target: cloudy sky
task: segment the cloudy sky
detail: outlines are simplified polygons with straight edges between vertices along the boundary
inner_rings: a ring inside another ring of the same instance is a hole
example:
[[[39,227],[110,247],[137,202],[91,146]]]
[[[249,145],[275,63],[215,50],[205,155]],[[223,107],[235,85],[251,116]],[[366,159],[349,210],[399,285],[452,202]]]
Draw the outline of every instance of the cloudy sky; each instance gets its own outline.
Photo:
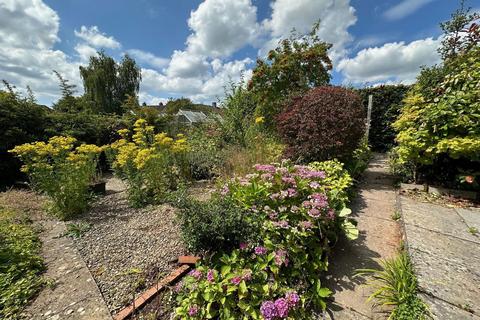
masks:
[[[360,86],[382,83],[412,83],[421,66],[438,63],[437,49],[441,32],[438,23],[447,19],[458,3],[453,0],[212,0],[0,0],[0,79],[5,79],[22,91],[29,85],[36,94],[39,102],[49,105],[59,97],[58,81],[51,70],[56,69],[66,78],[78,85],[78,95],[83,92],[78,67],[88,61],[88,57],[101,49],[118,60],[125,52],[133,56],[142,68],[140,102],[157,103],[171,97],[188,97],[196,101],[209,103],[222,97],[225,85],[231,80],[237,81],[242,73],[248,78],[257,56],[263,55],[294,28],[299,32],[308,32],[315,21],[321,20],[319,37],[333,45],[330,55],[334,62],[333,83]],[[471,0],[470,5],[475,6],[477,0]]]

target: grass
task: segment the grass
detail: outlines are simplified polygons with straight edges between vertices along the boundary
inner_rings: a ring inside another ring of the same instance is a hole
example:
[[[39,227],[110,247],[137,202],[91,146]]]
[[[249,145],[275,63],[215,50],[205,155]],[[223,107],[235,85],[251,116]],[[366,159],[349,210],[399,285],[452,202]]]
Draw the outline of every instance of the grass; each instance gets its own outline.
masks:
[[[396,221],[400,220],[401,216],[401,215],[400,211],[396,210],[395,211],[392,215],[392,217],[391,215],[392,220]]]
[[[407,320],[414,319],[419,320],[428,319],[430,315],[427,305],[417,296],[418,287],[417,282],[409,256],[406,252],[402,252],[396,257],[391,259],[383,260],[380,263],[382,268],[380,270],[372,269],[361,269],[356,271],[358,275],[368,276],[368,285],[373,288],[373,293],[369,296],[368,301],[374,301],[375,306],[387,306],[394,307],[388,319],[395,320]]]
[[[83,234],[89,231],[91,227],[91,225],[85,222],[80,222],[78,223],[71,223],[67,224],[67,229],[64,235],[73,238],[79,238],[83,236]]]
[[[468,228],[469,234],[470,232],[473,236],[474,235],[478,234],[479,231],[478,230],[476,227],[470,227]]]
[[[24,307],[39,290],[44,285],[44,281],[41,275],[45,268],[42,259],[39,254],[41,245],[38,236],[31,223],[26,217],[24,213],[11,210],[0,207],[0,319],[17,319]]]

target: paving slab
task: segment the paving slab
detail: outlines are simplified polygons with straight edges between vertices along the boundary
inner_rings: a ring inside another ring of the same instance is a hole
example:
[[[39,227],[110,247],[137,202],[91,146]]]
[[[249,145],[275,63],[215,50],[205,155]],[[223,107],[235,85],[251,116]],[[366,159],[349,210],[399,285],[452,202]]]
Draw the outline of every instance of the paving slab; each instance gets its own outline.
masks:
[[[43,230],[39,236],[42,242],[42,255],[48,269],[44,275],[53,284],[44,288],[37,297],[25,310],[21,316],[26,319],[39,320],[57,320],[61,319],[74,320],[103,320],[112,319],[107,307],[98,288],[85,263],[77,251],[72,239],[61,235],[66,231],[65,222],[51,220],[40,221]]]
[[[433,319],[446,320],[480,320],[480,317],[473,314],[439,299],[433,297],[425,294],[420,294],[420,296],[424,301],[430,305],[430,311],[432,315]]]
[[[467,225],[469,227],[476,228],[480,233],[480,209],[476,208],[469,209],[459,208],[455,208],[456,212],[460,215]]]
[[[376,154],[364,174],[358,190],[358,194],[351,205],[352,215],[358,222],[359,238],[353,242],[343,239],[334,247],[333,254],[330,259],[329,274],[324,284],[333,291],[334,302],[330,304],[326,319],[358,319],[362,320],[369,319],[386,319],[388,315],[381,313],[382,309],[374,308],[372,303],[366,301],[372,289],[366,285],[366,278],[356,275],[357,269],[371,268],[380,269],[379,260],[391,257],[398,253],[400,238],[400,228],[398,223],[392,221],[391,217],[395,211],[395,201],[396,197],[393,185],[393,179],[389,174],[387,168],[386,155]]]
[[[468,231],[468,227],[463,220],[461,216],[457,213],[455,209],[427,203],[422,203],[406,197],[401,197],[401,207],[405,224],[420,227],[432,231],[469,241],[475,242],[480,244],[480,238],[473,235]]]
[[[478,319],[480,314],[480,244],[478,237],[468,232],[468,223],[473,224],[477,223],[478,211],[474,210],[445,207],[435,204],[417,202],[402,195],[399,199],[403,217],[408,249],[416,272],[420,290],[427,299],[435,319]]]

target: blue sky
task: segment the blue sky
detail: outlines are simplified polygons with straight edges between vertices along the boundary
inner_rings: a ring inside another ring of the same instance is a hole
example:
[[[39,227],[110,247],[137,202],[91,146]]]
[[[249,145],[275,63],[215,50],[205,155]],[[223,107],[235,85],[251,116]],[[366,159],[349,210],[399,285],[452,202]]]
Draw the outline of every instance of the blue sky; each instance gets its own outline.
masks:
[[[458,4],[453,0],[258,0],[166,0],[162,1],[144,0],[119,1],[109,0],[0,0],[0,75],[22,91],[28,85],[35,91],[40,102],[49,105],[58,98],[59,92],[57,82],[51,70],[56,69],[78,86],[79,95],[83,90],[77,67],[86,63],[90,55],[101,48],[118,60],[125,52],[134,57],[142,68],[141,102],[157,103],[171,97],[189,97],[198,102],[211,102],[222,98],[224,87],[230,79],[237,82],[242,72],[248,78],[257,56],[262,56],[294,27],[301,32],[307,32],[315,20],[321,19],[320,38],[334,44],[330,54],[334,62],[333,83],[360,86],[382,83],[412,83],[421,65],[430,65],[440,62],[436,50],[440,41],[439,22],[447,20]],[[471,0],[469,5],[480,9],[480,2]]]

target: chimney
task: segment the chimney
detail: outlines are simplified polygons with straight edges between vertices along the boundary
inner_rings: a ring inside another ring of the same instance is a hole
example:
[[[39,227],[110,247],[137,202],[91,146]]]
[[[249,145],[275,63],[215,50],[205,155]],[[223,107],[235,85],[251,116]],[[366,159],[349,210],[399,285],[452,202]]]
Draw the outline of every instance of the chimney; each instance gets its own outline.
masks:
[[[217,102],[212,102],[212,106],[213,108],[217,108]]]

